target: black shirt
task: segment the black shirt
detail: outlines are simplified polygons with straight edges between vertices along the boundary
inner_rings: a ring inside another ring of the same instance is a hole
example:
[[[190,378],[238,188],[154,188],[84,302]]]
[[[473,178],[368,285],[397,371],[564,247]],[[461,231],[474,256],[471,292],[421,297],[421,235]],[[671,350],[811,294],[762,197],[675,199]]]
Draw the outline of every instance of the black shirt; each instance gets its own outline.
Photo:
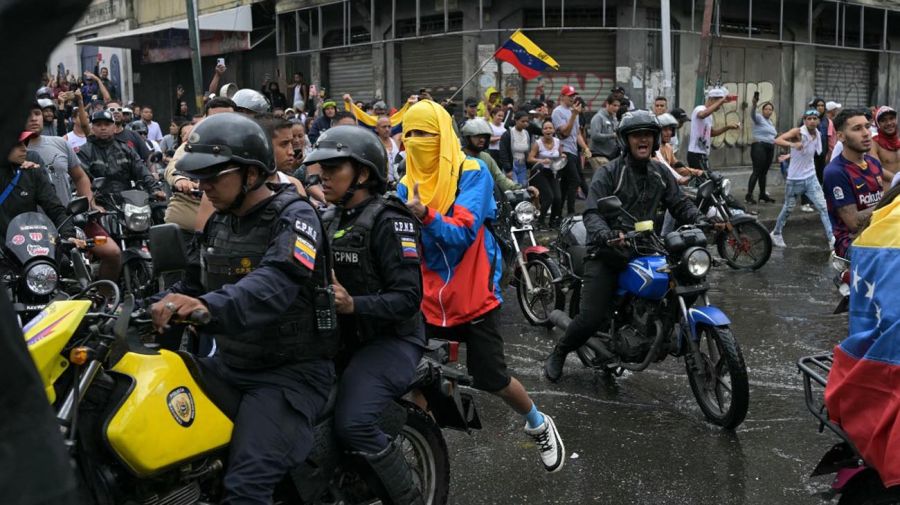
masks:
[[[138,134],[131,130],[126,129],[114,135],[116,139],[126,143],[129,147],[137,152],[141,160],[147,161],[150,155],[150,151],[147,146],[145,140]]]
[[[61,203],[50,180],[43,168],[21,170],[21,175],[12,191],[0,207],[0,240],[5,240],[8,226],[11,220],[16,216],[25,212],[40,212],[41,208],[57,227],[66,219],[67,215],[66,209]],[[5,190],[14,178],[17,167],[6,163],[0,170],[0,194]],[[74,228],[70,221],[58,230],[61,237],[74,237]]]

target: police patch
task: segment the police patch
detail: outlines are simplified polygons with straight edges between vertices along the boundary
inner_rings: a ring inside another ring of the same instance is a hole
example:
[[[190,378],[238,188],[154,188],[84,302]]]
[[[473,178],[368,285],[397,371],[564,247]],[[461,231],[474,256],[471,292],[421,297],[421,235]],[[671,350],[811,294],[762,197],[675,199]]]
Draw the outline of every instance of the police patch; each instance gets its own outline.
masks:
[[[841,187],[837,186],[836,185],[833,189],[833,195],[836,200],[840,200],[844,199],[844,195]]]
[[[293,252],[293,256],[298,262],[309,270],[313,270],[314,268],[316,253],[315,246],[312,242],[298,234],[295,240]]]
[[[317,235],[318,231],[316,226],[306,221],[300,219],[296,219],[294,225],[294,231],[303,236],[305,236],[313,242],[315,243],[317,240]]]
[[[402,256],[404,259],[417,260],[419,259],[419,256],[417,246],[417,242],[413,236],[409,236],[401,235],[400,240]]]

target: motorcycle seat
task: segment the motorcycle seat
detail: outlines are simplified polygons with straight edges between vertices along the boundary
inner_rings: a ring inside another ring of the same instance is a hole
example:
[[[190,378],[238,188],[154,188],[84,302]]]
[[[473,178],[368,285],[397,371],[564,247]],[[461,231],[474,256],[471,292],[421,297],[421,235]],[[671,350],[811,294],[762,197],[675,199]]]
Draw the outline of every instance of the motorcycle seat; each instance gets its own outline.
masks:
[[[582,245],[576,245],[569,248],[569,253],[571,258],[573,273],[579,277],[582,277],[584,273],[584,262],[587,255],[587,247]]]
[[[176,353],[181,357],[193,379],[197,382],[201,389],[218,408],[228,417],[233,420],[237,413],[241,398],[241,393],[211,373],[207,373],[200,365],[195,357],[189,353],[182,351]]]

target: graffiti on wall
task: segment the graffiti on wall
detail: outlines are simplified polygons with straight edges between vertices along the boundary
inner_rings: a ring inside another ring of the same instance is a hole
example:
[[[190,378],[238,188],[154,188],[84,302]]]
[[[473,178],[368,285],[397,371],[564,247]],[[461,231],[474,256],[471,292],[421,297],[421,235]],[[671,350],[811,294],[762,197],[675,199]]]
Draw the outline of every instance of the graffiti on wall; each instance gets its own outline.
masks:
[[[741,123],[741,128],[737,130],[729,130],[725,134],[712,138],[712,144],[714,148],[731,147],[743,147],[752,143],[752,130],[753,126],[750,107],[754,93],[759,92],[759,103],[762,104],[767,101],[775,103],[775,89],[773,83],[769,81],[759,82],[725,83],[722,85],[729,90],[729,95],[726,101],[713,115],[714,128],[721,128],[728,124]],[[770,119],[777,124],[777,108]]]
[[[864,106],[870,106],[869,81],[868,68],[865,62],[861,61],[857,64],[849,64],[845,61],[823,62],[817,60],[816,64],[817,68],[816,75],[825,77],[823,82],[816,81],[816,94],[827,100],[837,101],[845,107]]]
[[[542,82],[545,98],[556,101],[563,86],[568,85],[573,86],[586,103],[588,110],[599,110],[610,91],[615,85],[614,76],[590,72],[585,73],[571,72],[552,72],[526,82],[526,99],[537,99],[540,95],[537,88]]]

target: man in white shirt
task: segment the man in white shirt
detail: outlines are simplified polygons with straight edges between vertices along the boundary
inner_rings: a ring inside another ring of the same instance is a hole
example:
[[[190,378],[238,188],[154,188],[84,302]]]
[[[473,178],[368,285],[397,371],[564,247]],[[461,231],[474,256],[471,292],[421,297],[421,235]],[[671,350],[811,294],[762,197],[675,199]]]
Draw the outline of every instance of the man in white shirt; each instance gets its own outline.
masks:
[[[158,142],[162,141],[163,137],[159,124],[153,120],[153,109],[149,106],[144,106],[141,113],[141,118],[148,129],[148,140]]]
[[[729,130],[741,128],[739,123],[713,128],[713,113],[725,103],[728,92],[725,87],[713,87],[707,91],[706,104],[697,106],[693,111],[691,117],[691,130],[687,158],[687,166],[698,168],[709,171],[708,158],[710,151],[712,137],[716,137],[723,134]]]

